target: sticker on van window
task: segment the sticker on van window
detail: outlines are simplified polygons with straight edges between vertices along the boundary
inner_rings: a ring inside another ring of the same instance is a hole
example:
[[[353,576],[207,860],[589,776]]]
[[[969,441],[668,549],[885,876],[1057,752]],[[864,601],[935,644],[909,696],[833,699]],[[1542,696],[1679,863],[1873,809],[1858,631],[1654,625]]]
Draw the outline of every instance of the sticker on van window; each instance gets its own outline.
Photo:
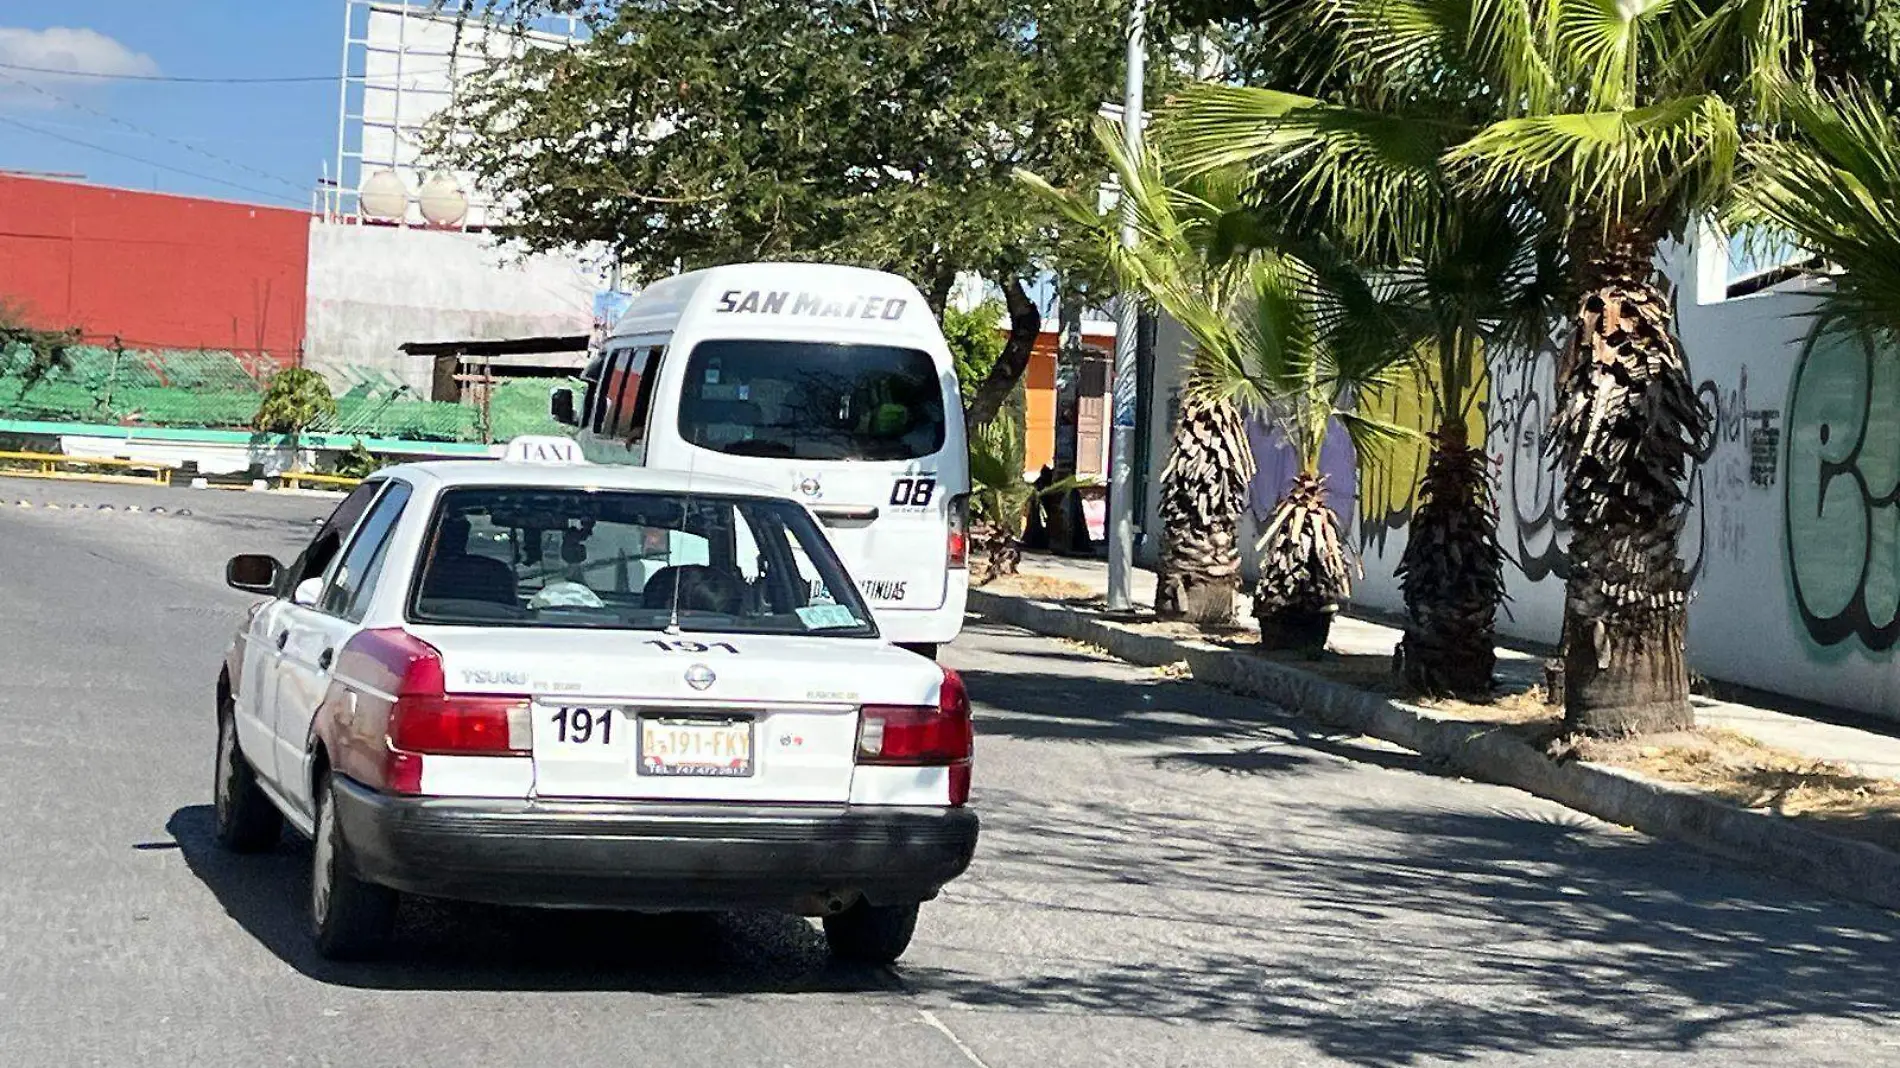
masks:
[[[807,629],[818,630],[851,627],[857,626],[859,622],[856,617],[848,607],[834,604],[820,604],[800,607],[795,609],[796,614]]]
[[[908,306],[908,299],[860,295],[843,299],[798,291],[729,290],[721,293],[714,314],[755,314],[894,321],[902,318]]]

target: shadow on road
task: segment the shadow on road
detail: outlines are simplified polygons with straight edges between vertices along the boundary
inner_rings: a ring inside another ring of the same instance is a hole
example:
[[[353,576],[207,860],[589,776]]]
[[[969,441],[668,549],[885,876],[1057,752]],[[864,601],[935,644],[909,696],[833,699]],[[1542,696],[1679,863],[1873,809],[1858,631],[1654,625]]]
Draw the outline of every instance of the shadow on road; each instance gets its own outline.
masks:
[[[1172,804],[1076,803],[995,788],[983,792],[987,822],[982,886],[960,893],[961,904],[1004,903],[1140,923],[1155,941],[1122,953],[994,954],[972,969],[905,967],[904,982],[928,1000],[959,1007],[1224,1024],[1292,1040],[1351,1063],[1382,1066],[1595,1049],[1651,1052],[1761,1044],[1763,1034],[1805,1019],[1892,1027],[1900,1012],[1900,917],[1740,869],[1676,843],[1654,840],[1501,791],[1451,795],[1355,781],[1341,759],[1432,773],[1416,756],[1322,729],[1271,706],[1159,676],[1130,679],[1126,668],[1105,666],[1097,676],[964,671],[978,708],[978,734],[1126,747],[1129,759],[1190,771],[1260,776],[1258,791],[1207,790],[1236,809],[1197,804],[1195,778],[1184,776],[1164,792]],[[1235,914],[1236,894],[1258,903]]]
[[[395,943],[383,961],[345,964],[323,960],[313,950],[305,925],[310,847],[291,832],[269,853],[239,856],[223,850],[215,841],[212,809],[206,804],[177,809],[166,826],[187,864],[240,926],[297,971],[320,981],[351,987],[398,990],[634,991],[708,996],[808,992],[895,992],[898,988],[889,971],[839,965],[830,960],[821,934],[809,920],[761,913],[645,915],[612,911],[515,909],[405,898]]]

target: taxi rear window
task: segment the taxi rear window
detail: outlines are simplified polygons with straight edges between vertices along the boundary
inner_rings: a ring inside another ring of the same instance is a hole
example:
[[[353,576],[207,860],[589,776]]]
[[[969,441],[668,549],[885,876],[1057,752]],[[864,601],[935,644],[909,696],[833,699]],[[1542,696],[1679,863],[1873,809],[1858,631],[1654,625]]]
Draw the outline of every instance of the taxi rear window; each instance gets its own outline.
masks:
[[[790,501],[715,495],[508,486],[456,488],[443,493],[435,509],[411,597],[409,618],[417,622],[461,625],[660,630],[676,625],[683,631],[875,637],[872,616],[807,511]]]
[[[693,349],[685,370],[678,417],[681,436],[694,445],[728,454],[802,460],[912,460],[936,454],[945,443],[944,387],[932,358],[921,350],[889,346],[808,342],[722,339],[703,342]]]

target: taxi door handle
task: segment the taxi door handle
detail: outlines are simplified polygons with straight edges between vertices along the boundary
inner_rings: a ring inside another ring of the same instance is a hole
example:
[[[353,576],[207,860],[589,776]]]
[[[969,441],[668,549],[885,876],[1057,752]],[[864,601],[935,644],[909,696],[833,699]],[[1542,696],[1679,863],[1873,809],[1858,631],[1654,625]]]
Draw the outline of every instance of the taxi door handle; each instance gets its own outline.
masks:
[[[320,670],[328,670],[333,661],[334,655],[334,648],[326,648],[319,656],[317,660],[317,665]]]
[[[288,636],[288,630],[279,633],[276,640],[276,646],[279,651],[284,650],[287,644]]]

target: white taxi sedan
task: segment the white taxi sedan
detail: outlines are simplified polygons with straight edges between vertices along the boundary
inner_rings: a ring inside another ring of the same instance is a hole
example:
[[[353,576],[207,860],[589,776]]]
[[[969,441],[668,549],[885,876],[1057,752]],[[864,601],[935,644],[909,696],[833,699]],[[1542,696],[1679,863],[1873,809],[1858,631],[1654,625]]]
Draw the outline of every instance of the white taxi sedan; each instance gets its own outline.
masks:
[[[968,808],[973,734],[969,701],[956,674],[882,641],[852,582],[804,506],[751,484],[637,468],[476,461],[411,464],[382,470],[350,493],[291,564],[247,554],[226,565],[229,585],[263,595],[234,640],[217,683],[216,823],[219,840],[236,852],[271,848],[285,821],[314,841],[309,920],[318,950],[337,959],[372,954],[390,935],[400,893],[515,905],[670,910],[765,907],[821,918],[833,953],[849,960],[887,964],[907,948],[921,903],[968,867],[979,825]]]

